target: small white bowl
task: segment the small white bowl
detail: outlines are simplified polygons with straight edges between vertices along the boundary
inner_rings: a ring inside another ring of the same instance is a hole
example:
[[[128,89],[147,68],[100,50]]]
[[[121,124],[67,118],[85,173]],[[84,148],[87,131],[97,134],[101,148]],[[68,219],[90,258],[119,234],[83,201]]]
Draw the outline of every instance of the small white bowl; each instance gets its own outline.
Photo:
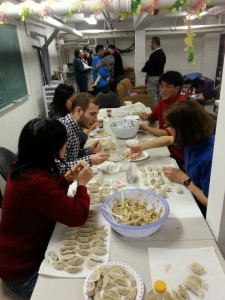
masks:
[[[136,146],[139,142],[137,139],[130,139],[126,141],[126,145],[132,147]]]

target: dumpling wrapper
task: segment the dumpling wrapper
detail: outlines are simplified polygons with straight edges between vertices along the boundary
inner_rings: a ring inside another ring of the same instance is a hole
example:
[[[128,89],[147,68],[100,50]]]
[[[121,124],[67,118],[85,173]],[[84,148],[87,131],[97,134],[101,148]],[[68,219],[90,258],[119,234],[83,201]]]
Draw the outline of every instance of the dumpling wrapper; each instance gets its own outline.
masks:
[[[183,285],[190,291],[197,296],[201,298],[203,297],[203,290],[202,292],[200,285],[195,281],[187,278],[183,281]]]
[[[64,268],[64,272],[65,271],[69,273],[77,273],[82,271],[83,270],[83,266],[67,266]]]

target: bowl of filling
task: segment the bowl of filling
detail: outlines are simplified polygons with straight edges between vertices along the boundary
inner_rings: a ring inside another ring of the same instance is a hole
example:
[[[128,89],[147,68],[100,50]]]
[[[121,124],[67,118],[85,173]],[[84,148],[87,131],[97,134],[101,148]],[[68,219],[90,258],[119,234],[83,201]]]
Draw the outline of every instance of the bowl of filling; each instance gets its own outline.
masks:
[[[142,189],[128,189],[126,190],[117,192],[108,197],[105,201],[102,206],[102,213],[105,219],[109,222],[113,229],[122,235],[127,237],[138,238],[149,236],[158,230],[167,218],[169,214],[169,205],[167,201],[161,196],[155,193]]]
[[[139,122],[136,120],[130,120],[125,119],[121,120],[114,121],[110,124],[110,128],[117,138],[126,139],[128,139],[134,137],[139,129]]]

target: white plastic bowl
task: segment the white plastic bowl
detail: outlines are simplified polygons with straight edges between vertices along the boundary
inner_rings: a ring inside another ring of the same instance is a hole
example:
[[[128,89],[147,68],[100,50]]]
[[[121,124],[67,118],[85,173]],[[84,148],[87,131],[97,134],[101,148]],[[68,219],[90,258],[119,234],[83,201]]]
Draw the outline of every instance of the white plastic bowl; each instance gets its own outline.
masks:
[[[126,145],[130,146],[131,147],[137,146],[136,145],[140,142],[136,139],[129,139],[126,141]]]
[[[122,139],[128,139],[135,136],[136,135],[139,128],[139,122],[136,120],[129,120],[123,119],[125,120],[121,120],[113,121],[110,125],[110,127],[115,136]]]
[[[102,213],[104,217],[111,225],[113,229],[122,235],[127,237],[136,238],[140,238],[148,236],[152,234],[158,230],[167,218],[169,214],[169,206],[166,200],[161,196],[155,193],[142,189],[129,189],[124,191],[124,196],[129,199],[137,199],[141,201],[146,200],[148,203],[147,208],[151,208],[154,203],[156,210],[159,210],[162,206],[162,211],[160,219],[156,221],[149,224],[138,226],[120,224],[115,221],[111,214],[103,210],[102,209]],[[117,192],[109,196],[106,200],[101,207],[107,209],[107,205],[112,211],[112,208],[115,204],[115,199],[121,200],[121,192]]]

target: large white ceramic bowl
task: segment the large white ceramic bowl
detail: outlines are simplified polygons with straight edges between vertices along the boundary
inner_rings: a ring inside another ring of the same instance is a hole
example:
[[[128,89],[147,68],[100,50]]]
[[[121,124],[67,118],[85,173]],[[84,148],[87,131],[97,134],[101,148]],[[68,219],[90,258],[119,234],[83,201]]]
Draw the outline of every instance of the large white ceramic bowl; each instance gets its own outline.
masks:
[[[110,125],[110,127],[115,136],[122,139],[128,139],[135,136],[136,135],[139,128],[139,122],[136,120],[128,120],[125,119],[121,120],[113,121]]]
[[[154,203],[157,212],[161,207],[162,209],[161,217],[156,221],[149,224],[139,226],[127,225],[117,223],[111,214],[102,209],[102,213],[105,219],[109,222],[113,229],[122,235],[128,237],[135,238],[139,238],[148,236],[152,234],[158,230],[167,218],[169,214],[169,206],[166,200],[161,196],[155,193],[142,189],[128,189],[124,190],[124,194],[125,198],[132,199],[137,199],[141,201],[147,200],[147,208],[151,208]],[[107,209],[107,205],[112,212],[112,208],[115,204],[115,199],[121,200],[121,192],[116,192],[110,196],[106,199],[102,206],[103,208]]]

